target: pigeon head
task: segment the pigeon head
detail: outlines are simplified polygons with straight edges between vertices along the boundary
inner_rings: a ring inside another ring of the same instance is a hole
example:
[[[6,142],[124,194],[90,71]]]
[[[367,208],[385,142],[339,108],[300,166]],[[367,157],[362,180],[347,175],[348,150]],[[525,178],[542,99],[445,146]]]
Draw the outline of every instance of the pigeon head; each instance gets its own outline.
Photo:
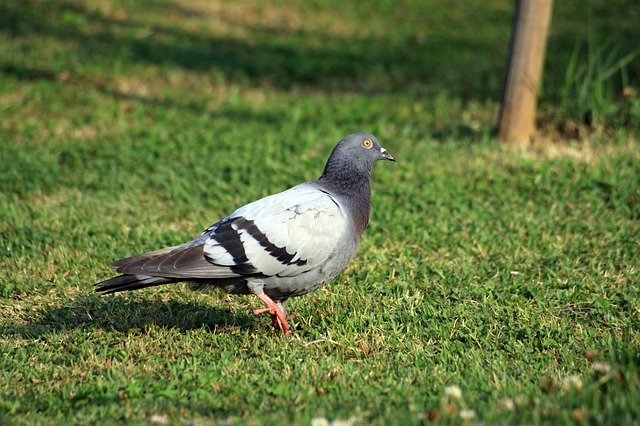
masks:
[[[352,218],[355,231],[359,239],[366,227],[369,219],[371,190],[370,185],[370,180],[373,164],[378,160],[386,160],[395,161],[394,157],[381,147],[378,141],[373,135],[366,133],[359,133],[349,135],[340,141],[333,150],[327,162],[321,177],[316,181],[321,188],[333,197],[339,198]]]
[[[369,175],[376,160],[384,160],[395,161],[395,159],[387,150],[382,147],[375,136],[367,133],[355,133],[347,136],[338,143],[333,150],[325,167],[323,174],[323,178],[337,177],[346,174],[360,175],[365,174]]]

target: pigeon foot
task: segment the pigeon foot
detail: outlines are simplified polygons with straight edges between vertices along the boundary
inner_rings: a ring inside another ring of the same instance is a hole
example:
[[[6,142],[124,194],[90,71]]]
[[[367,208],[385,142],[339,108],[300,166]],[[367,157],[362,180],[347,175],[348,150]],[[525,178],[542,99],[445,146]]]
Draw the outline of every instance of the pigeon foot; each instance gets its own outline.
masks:
[[[283,311],[273,300],[263,293],[264,294],[258,295],[258,296],[266,306],[266,308],[257,309],[253,311],[254,315],[258,315],[268,313],[272,316],[272,324],[275,329],[283,332],[284,336],[290,333],[290,327],[286,319],[285,313]]]

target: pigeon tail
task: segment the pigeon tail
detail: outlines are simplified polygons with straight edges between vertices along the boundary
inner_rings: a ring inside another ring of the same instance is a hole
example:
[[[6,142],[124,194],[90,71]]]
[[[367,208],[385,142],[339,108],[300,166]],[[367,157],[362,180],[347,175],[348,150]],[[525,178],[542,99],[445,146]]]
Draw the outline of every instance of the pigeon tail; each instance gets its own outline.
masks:
[[[95,284],[97,292],[104,294],[116,293],[117,292],[133,290],[176,282],[177,280],[168,278],[145,275],[134,275],[124,274]]]

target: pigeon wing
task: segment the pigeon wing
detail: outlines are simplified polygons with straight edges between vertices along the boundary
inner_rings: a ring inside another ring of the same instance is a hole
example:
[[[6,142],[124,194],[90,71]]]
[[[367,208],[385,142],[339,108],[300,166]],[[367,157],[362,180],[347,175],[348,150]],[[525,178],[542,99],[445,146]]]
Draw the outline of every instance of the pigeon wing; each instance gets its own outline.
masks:
[[[239,209],[213,229],[209,238],[204,245],[204,253],[208,261],[220,267],[227,267],[239,274],[258,274],[266,276],[295,276],[315,268],[331,257],[344,235],[346,228],[346,220],[342,208],[330,195],[310,184],[302,184],[283,192],[264,198]]]
[[[302,184],[283,192],[256,201],[241,208],[228,217],[212,226],[192,242],[116,261],[112,266],[121,274],[142,275],[181,279],[219,279],[243,276],[295,276],[310,270],[326,261],[335,250],[346,229],[346,221],[341,207],[330,195],[309,184]]]

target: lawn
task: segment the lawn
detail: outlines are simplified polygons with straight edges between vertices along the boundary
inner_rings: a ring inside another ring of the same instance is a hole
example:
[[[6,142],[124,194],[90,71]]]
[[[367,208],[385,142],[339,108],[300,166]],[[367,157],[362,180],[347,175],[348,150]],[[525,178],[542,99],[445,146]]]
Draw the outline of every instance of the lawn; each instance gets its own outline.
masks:
[[[0,3],[0,424],[327,424],[510,423],[638,424],[640,417],[640,62],[637,57],[602,86],[611,91],[598,124],[591,115],[567,116],[581,107],[567,89],[573,80],[565,72],[573,54],[598,51],[615,59],[635,51],[639,37],[640,8],[632,1],[556,1],[541,101],[539,142],[522,150],[498,144],[493,137],[514,3],[510,1],[374,1],[366,7],[355,1],[232,2],[172,0],[7,1]],[[244,203],[318,177],[334,143],[355,130],[373,132],[398,161],[374,167],[372,217],[355,260],[338,278],[315,293],[287,302],[293,337],[283,339],[272,331],[269,318],[250,315],[260,304],[256,297],[191,292],[184,283],[100,298],[91,285],[112,275],[109,263],[118,258],[184,242]]]

